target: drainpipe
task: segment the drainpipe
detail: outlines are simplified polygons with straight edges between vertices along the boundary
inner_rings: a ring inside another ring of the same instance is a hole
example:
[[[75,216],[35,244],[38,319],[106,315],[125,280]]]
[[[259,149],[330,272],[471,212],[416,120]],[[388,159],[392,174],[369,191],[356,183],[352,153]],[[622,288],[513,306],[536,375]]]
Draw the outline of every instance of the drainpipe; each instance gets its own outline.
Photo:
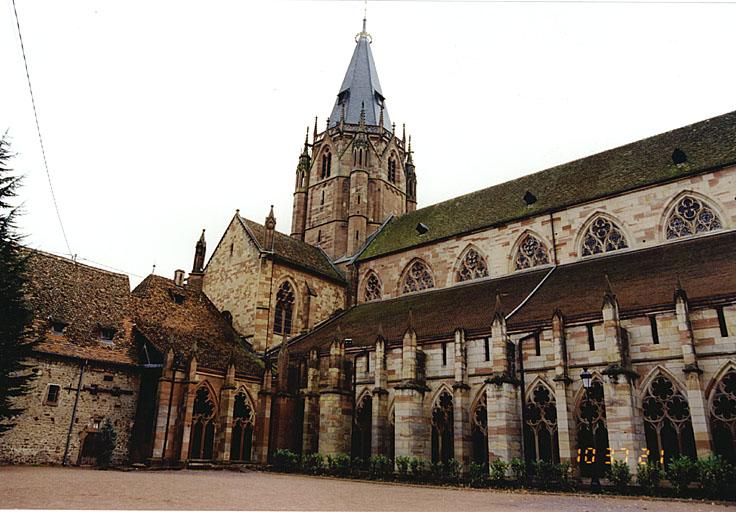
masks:
[[[524,366],[523,345],[523,341],[528,338],[520,338],[517,345],[518,349],[519,380],[521,391],[521,451],[522,459],[526,465],[527,460],[526,455],[526,437],[525,428],[526,422],[525,399],[525,379]]]
[[[77,410],[82,384],[85,369],[87,362],[86,358],[81,364],[75,399],[73,407],[72,414],[68,431],[64,455],[63,456],[62,465],[66,467],[73,428],[75,423]]]
[[[172,366],[172,372],[170,390],[167,412],[166,425],[163,446],[161,459],[163,464],[165,460],[168,438],[172,405],[175,381],[176,373],[177,369],[179,365],[179,356],[178,354],[174,356],[174,360]]]
[[[559,263],[558,262],[558,258],[556,244],[556,239],[555,235],[554,222],[553,214],[551,211],[550,216],[550,221],[553,250],[554,264],[556,267]]]

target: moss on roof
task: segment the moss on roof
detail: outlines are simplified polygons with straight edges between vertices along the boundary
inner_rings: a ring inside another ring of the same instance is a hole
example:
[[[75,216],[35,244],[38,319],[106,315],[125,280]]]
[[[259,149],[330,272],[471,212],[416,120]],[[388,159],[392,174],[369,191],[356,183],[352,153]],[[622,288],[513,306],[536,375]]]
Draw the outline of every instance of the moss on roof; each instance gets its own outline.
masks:
[[[537,215],[584,202],[672,179],[679,178],[712,168],[736,163],[736,111],[619,147],[417,210],[394,219],[376,237],[359,258],[363,260],[452,236]],[[679,165],[673,163],[673,153],[678,148],[687,155],[687,162]],[[523,198],[529,190],[538,200],[528,207]],[[426,234],[420,235],[415,228],[420,222],[430,228]]]

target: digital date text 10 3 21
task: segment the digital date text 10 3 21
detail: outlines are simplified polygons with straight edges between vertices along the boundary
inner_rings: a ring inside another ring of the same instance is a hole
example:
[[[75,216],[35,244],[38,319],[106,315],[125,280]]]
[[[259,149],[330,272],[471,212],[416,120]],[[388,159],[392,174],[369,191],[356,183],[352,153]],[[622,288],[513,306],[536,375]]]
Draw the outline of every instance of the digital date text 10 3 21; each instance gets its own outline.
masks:
[[[598,454],[595,448],[590,447],[582,449],[577,448],[577,456],[576,460],[578,464],[592,464],[601,463],[610,465],[615,460],[619,460],[625,462],[630,465],[633,463],[640,464],[644,464],[651,460],[651,451],[647,448],[642,448],[638,457],[627,448],[616,450],[609,447],[603,455]],[[659,462],[662,466],[665,460],[663,448],[659,454]]]

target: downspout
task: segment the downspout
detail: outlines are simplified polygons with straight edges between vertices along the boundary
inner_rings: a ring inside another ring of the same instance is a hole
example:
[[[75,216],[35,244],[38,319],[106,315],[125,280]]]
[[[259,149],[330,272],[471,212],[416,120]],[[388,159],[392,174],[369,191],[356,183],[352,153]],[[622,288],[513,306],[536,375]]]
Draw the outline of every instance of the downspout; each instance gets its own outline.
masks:
[[[526,465],[526,436],[525,427],[526,423],[525,398],[525,381],[524,366],[523,345],[523,341],[528,338],[521,338],[517,345],[518,351],[519,380],[521,391],[521,451],[522,459]]]
[[[73,407],[72,414],[68,431],[64,455],[63,456],[62,465],[66,467],[73,428],[76,420],[76,416],[83,378],[87,360],[85,359],[83,363],[81,363],[79,376],[75,399]]]
[[[554,264],[556,267],[559,263],[558,260],[556,244],[556,239],[555,235],[554,222],[553,214],[554,213],[550,212],[550,221],[552,241]]]
[[[172,372],[169,398],[168,402],[166,423],[164,439],[162,452],[161,459],[163,464],[165,459],[170,423],[172,405],[176,373],[178,366],[178,355],[176,355],[173,362],[172,367]]]

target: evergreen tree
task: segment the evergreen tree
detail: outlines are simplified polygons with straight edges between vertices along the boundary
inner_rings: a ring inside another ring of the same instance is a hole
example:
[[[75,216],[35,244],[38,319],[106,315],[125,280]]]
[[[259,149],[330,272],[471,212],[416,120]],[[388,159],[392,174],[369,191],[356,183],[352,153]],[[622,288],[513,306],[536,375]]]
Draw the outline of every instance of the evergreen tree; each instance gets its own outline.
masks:
[[[30,389],[30,382],[33,377],[29,360],[34,344],[31,331],[32,313],[25,300],[27,256],[20,244],[22,237],[17,231],[15,221],[19,210],[11,204],[20,184],[20,177],[14,175],[8,164],[12,156],[6,132],[0,139],[0,433],[9,430],[13,425],[9,420],[24,410],[16,405],[15,399],[28,393]]]
[[[103,468],[108,468],[111,462],[113,453],[116,446],[117,436],[117,432],[109,419],[106,419],[102,426],[100,434],[100,450],[97,459],[97,464]]]

